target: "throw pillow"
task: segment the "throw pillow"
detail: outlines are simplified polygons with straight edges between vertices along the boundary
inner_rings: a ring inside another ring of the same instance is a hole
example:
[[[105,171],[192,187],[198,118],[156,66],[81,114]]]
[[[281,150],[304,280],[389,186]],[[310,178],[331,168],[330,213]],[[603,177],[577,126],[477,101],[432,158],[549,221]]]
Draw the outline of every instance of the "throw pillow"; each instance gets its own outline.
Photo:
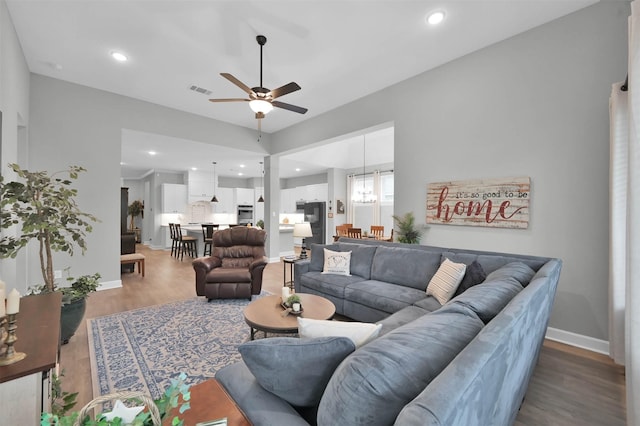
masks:
[[[351,251],[343,252],[332,251],[325,248],[324,251],[324,265],[322,273],[325,274],[334,274],[350,276],[350,267]]]
[[[335,336],[346,337],[350,338],[354,343],[357,348],[376,338],[379,334],[382,327],[382,324],[376,324],[356,322],[349,322],[325,320],[317,320],[298,317],[298,330],[300,338],[311,338]]]
[[[515,278],[524,288],[528,284],[535,274],[534,270],[523,262],[511,262],[492,272],[487,276],[486,280],[488,281],[504,279],[510,277]]]
[[[430,281],[427,287],[426,295],[431,295],[437,299],[439,303],[443,305],[451,299],[457,288],[465,275],[466,265],[462,263],[455,263],[446,258],[442,263],[439,268]]]
[[[487,276],[485,272],[480,263],[474,260],[471,264],[467,266],[465,274],[455,293],[453,297],[458,296],[471,287],[483,282]]]
[[[281,337],[275,337],[246,342],[240,345],[238,349],[247,367],[255,377],[259,384],[266,390],[285,400],[294,406],[305,407],[317,406],[321,398],[327,384],[337,367],[345,357],[355,350],[355,346],[349,338],[343,337],[327,337],[315,339],[309,339]]]

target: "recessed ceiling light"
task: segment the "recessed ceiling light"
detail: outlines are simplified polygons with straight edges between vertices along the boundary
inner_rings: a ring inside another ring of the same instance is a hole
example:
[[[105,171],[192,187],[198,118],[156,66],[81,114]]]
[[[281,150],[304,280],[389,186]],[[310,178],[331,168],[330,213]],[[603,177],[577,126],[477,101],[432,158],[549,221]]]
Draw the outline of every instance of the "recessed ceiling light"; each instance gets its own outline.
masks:
[[[197,169],[197,167],[191,167],[192,172],[193,171],[196,171]]]
[[[300,168],[296,168],[295,170],[296,172],[300,172],[302,170]]]
[[[244,173],[240,172],[239,171],[238,176],[243,176],[243,174]]]
[[[148,151],[148,154],[153,156],[157,154],[155,151]]]
[[[440,24],[444,19],[446,14],[442,11],[437,11],[432,13],[431,13],[427,16],[426,20],[429,24],[434,25]]]
[[[128,59],[128,57],[122,53],[121,52],[113,51],[111,54],[112,58],[119,62],[126,62]]]
[[[246,166],[244,164],[240,164],[240,167],[243,168]]]

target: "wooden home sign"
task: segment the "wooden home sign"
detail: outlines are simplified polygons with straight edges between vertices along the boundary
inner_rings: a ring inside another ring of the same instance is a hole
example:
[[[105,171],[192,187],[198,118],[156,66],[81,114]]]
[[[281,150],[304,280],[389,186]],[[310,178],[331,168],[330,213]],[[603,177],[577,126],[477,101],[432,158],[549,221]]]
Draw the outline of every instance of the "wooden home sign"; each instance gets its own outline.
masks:
[[[529,177],[519,177],[515,178],[491,179],[429,183],[427,193],[427,223],[492,227],[517,228],[527,228],[529,220],[529,203],[531,198]]]

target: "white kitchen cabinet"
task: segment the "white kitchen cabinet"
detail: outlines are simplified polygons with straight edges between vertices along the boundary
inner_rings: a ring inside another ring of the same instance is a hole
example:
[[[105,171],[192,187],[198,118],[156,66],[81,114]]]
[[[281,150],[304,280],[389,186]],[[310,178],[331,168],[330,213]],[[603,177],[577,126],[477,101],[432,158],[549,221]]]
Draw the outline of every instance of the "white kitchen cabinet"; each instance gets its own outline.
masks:
[[[235,202],[236,206],[241,205],[248,205],[253,206],[255,202],[254,195],[254,189],[244,188],[235,188],[234,193],[235,191]]]
[[[296,213],[296,198],[298,193],[297,188],[289,188],[287,189],[281,189],[281,198],[280,213]]]
[[[212,198],[214,190],[213,179],[213,173],[197,171],[188,171],[188,194],[189,202],[202,201],[208,201]]]
[[[214,213],[218,213],[237,214],[237,209],[235,204],[234,195],[234,188],[217,188],[215,194],[218,200],[218,203],[212,203]]]
[[[182,213],[185,211],[187,203],[187,186],[182,184],[170,184],[166,183],[162,185],[162,213]]]

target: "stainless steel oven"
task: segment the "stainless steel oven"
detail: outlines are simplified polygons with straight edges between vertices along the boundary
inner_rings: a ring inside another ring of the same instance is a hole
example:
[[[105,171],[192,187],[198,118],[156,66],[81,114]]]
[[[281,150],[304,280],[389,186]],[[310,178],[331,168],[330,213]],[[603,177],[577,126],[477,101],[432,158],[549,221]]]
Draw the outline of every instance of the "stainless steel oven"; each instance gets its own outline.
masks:
[[[238,205],[238,218],[237,223],[242,225],[253,224],[253,206],[249,205]]]

